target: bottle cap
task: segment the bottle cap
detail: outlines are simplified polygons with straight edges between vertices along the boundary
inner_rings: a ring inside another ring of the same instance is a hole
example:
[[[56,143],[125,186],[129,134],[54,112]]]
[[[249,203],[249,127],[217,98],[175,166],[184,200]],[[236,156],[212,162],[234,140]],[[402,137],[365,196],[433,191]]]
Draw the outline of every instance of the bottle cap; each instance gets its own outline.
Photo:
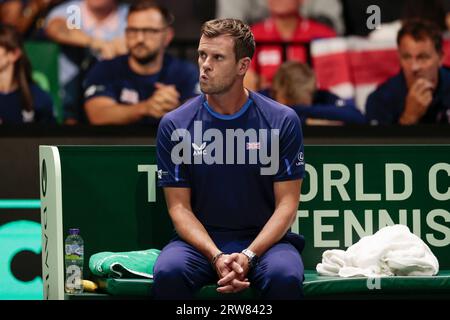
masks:
[[[78,235],[80,232],[79,228],[70,228],[69,230],[69,234],[72,235]]]

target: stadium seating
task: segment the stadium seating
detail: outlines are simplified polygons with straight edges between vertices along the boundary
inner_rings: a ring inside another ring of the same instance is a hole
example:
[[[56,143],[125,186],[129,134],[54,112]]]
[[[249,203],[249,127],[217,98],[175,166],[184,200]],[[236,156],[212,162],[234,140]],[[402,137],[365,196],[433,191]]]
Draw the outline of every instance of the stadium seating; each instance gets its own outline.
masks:
[[[313,41],[311,45],[311,57],[313,66],[317,76],[317,80],[320,88],[328,90],[345,99],[353,99],[362,113],[365,114],[365,105],[368,95],[375,90],[377,86],[396,74],[400,71],[400,65],[397,50],[397,45],[395,41],[380,41],[370,40],[366,38],[350,36],[341,38],[323,39]],[[445,38],[444,43],[444,66],[450,67],[450,38]]]
[[[59,123],[61,123],[63,118],[60,95],[59,77],[58,70],[59,70],[58,63],[59,52],[60,50],[58,45],[52,42],[38,41],[27,41],[24,46],[28,56],[32,65],[32,73],[33,79],[42,89],[50,94],[53,99],[56,117]]]

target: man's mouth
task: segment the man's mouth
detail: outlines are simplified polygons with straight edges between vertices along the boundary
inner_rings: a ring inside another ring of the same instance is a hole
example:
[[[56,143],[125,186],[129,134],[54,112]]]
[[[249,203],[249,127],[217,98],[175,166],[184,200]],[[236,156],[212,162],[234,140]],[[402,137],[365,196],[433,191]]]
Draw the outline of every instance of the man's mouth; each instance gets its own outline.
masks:
[[[139,44],[141,45],[137,45],[133,48],[136,49],[140,50],[138,49],[144,49],[148,50],[148,49],[145,45]]]

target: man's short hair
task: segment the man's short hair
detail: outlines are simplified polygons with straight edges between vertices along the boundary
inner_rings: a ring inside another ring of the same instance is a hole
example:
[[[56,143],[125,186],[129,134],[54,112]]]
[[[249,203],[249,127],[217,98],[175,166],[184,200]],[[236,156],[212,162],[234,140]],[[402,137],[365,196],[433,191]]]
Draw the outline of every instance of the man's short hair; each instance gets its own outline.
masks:
[[[250,59],[253,57],[255,50],[255,42],[253,34],[251,31],[249,26],[240,20],[236,19],[214,19],[216,20],[211,20],[204,23],[201,29],[201,35],[210,38],[214,38],[223,35],[227,35],[231,36],[234,40],[234,49],[236,58],[236,62],[237,61],[245,57],[249,57]]]
[[[413,19],[404,21],[403,25],[397,36],[397,45],[399,46],[402,39],[407,35],[411,36],[414,40],[419,41],[423,41],[428,38],[432,41],[436,50],[439,54],[443,54],[443,40],[442,33],[439,28],[436,24],[430,21],[418,19]]]
[[[313,96],[316,89],[316,78],[314,72],[307,64],[294,61],[286,61],[278,69],[272,81],[272,96],[275,97],[276,92],[282,93],[287,101],[288,104],[296,105],[297,104],[302,104],[306,97]]]
[[[169,26],[173,24],[175,19],[173,14],[165,7],[156,3],[154,0],[137,0],[139,1],[134,1],[132,5],[130,5],[128,13],[128,17],[129,16],[133,13],[141,11],[149,10],[150,9],[154,9],[160,12],[166,25]]]

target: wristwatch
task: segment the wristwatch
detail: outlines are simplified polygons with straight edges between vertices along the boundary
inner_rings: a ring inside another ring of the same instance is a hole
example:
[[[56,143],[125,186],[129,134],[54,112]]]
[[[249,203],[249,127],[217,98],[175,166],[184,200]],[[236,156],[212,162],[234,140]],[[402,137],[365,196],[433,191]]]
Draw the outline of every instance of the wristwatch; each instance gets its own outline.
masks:
[[[248,249],[245,249],[240,252],[245,255],[248,259],[249,268],[251,269],[252,268],[257,264],[258,260],[258,256],[252,251]]]

